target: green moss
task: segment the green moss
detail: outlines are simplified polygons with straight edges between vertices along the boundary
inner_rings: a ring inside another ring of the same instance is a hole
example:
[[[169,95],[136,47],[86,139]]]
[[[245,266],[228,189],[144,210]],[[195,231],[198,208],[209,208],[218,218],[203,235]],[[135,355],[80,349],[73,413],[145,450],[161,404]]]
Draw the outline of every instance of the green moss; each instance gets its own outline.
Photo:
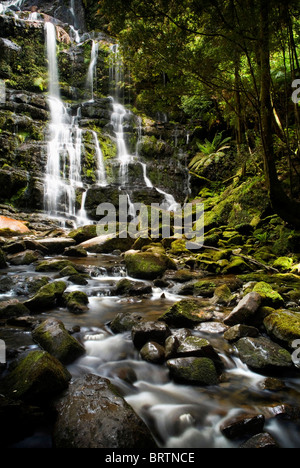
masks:
[[[296,312],[288,311],[283,310],[273,313],[267,316],[264,321],[264,325],[269,335],[273,338],[281,341],[287,344],[292,348],[292,344],[294,340],[300,339],[300,314]]]
[[[283,305],[284,301],[280,294],[277,291],[273,290],[272,286],[264,282],[260,282],[255,285],[253,291],[258,293],[262,298],[262,305],[277,308]]]
[[[125,256],[125,262],[126,266],[129,276],[134,278],[152,280],[162,276],[167,269],[176,269],[176,266],[168,256],[162,254],[160,255],[154,253],[148,252],[139,253],[129,254]]]
[[[239,274],[247,272],[251,269],[247,263],[241,258],[237,257],[235,257],[230,261],[229,265],[226,266],[223,271],[223,274]]]
[[[198,385],[218,385],[218,378],[214,362],[207,358],[181,358],[168,361],[168,366],[170,370],[171,376],[177,381],[181,383],[186,383]]]
[[[293,259],[289,257],[280,257],[274,262],[273,267],[277,269],[282,272],[286,272],[291,271],[293,264]]]
[[[62,298],[64,292],[67,286],[63,281],[58,281],[46,285],[41,288],[34,297],[30,299],[24,303],[27,308],[32,312],[41,312],[49,310],[53,308],[57,305],[57,301]]]
[[[176,255],[177,255],[190,252],[187,250],[186,246],[186,241],[183,239],[178,239],[172,243],[170,253]]]
[[[57,260],[55,261],[46,261],[42,262],[36,267],[36,271],[39,272],[57,272],[62,270],[67,267],[71,267],[75,268],[74,264],[68,260]]]
[[[202,322],[209,321],[212,317],[212,313],[203,309],[203,304],[198,300],[194,299],[189,299],[187,300],[183,300],[175,304],[166,312],[161,316],[159,320],[164,321],[169,325],[177,327],[186,327],[195,325]]]

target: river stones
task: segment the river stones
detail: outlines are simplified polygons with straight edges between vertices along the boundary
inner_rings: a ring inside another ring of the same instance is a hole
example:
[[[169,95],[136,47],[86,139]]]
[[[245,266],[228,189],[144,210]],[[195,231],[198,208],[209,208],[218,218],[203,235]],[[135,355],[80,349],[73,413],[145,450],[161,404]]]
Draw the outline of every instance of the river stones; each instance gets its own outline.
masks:
[[[147,343],[153,341],[163,346],[164,346],[166,340],[171,334],[169,327],[165,323],[159,322],[142,322],[132,328],[132,338],[135,346],[140,349]]]
[[[1,248],[0,250],[0,269],[6,269],[8,266],[6,261],[6,257],[5,254]]]
[[[129,449],[148,450],[157,447],[151,434],[144,423],[120,395],[113,385],[106,379],[89,374],[81,378],[76,379],[71,383],[67,394],[60,399],[56,406],[58,415],[54,429],[53,441],[55,448],[82,448]]]
[[[265,421],[265,417],[261,414],[257,415],[249,414],[244,414],[231,418],[227,420],[221,425],[220,430],[225,437],[231,440],[238,439],[248,436],[252,436],[263,432]]]
[[[254,327],[241,324],[239,324],[230,328],[224,333],[224,337],[227,341],[232,342],[236,341],[244,337],[253,337],[255,338],[259,336],[259,330]]]
[[[85,348],[72,336],[68,332],[65,328],[64,324],[59,320],[50,318],[35,328],[32,334],[34,341],[38,343],[44,350],[48,352],[64,364],[69,364],[81,356],[85,353]]]
[[[246,337],[239,340],[236,344],[240,359],[252,369],[259,372],[266,371],[280,371],[291,368],[293,366],[291,354],[286,350],[265,337],[253,338]]]
[[[116,316],[110,324],[110,327],[113,333],[117,334],[119,333],[123,333],[127,331],[131,331],[133,327],[135,327],[138,323],[142,321],[143,318],[141,314],[135,313],[120,313],[116,315]]]
[[[253,317],[258,310],[261,304],[262,300],[260,295],[255,292],[251,292],[244,297],[239,303],[235,309],[228,315],[224,321],[225,324],[230,326],[234,326],[234,325],[247,323],[248,320]]]
[[[167,365],[169,369],[171,377],[177,382],[186,384],[206,386],[217,385],[219,381],[217,372],[214,364],[212,360],[207,358],[188,357],[186,358],[178,358],[167,361]]]
[[[164,347],[163,347],[157,343],[153,342],[147,342],[143,347],[140,352],[142,359],[148,362],[155,364],[160,364],[164,362],[165,358],[165,352]]]
[[[183,300],[175,304],[164,314],[158,319],[167,323],[167,324],[176,328],[192,327],[202,322],[206,322],[210,321],[213,317],[213,312],[209,310],[204,310],[202,302],[196,299],[186,299],[188,300]]]
[[[254,436],[250,439],[241,445],[240,448],[247,449],[261,449],[280,448],[279,444],[276,441],[269,433],[262,433]]]
[[[47,248],[50,254],[63,254],[66,248],[74,246],[76,243],[73,239],[69,238],[65,238],[59,237],[57,238],[46,238],[39,240],[37,240],[37,243],[43,247]]]
[[[152,288],[150,284],[148,284],[140,282],[134,282],[124,278],[117,283],[116,287],[112,293],[118,296],[137,296],[148,295],[152,293]]]
[[[255,286],[253,291],[257,293],[261,296],[262,300],[262,306],[272,307],[276,309],[284,305],[284,300],[278,292],[273,289],[271,285],[264,282],[260,282],[255,285]]]
[[[64,295],[64,301],[66,305],[70,312],[77,315],[83,314],[87,312],[88,310],[88,306],[89,300],[87,294],[81,291],[74,291],[72,292]]]

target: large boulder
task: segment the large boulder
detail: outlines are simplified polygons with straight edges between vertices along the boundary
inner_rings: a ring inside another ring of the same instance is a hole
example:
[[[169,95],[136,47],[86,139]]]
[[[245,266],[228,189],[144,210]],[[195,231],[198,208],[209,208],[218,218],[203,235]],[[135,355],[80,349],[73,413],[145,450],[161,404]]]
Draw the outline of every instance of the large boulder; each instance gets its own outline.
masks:
[[[47,401],[67,388],[71,377],[69,373],[59,361],[48,353],[44,351],[33,351],[20,361],[8,376],[4,379],[3,384],[6,393],[12,398],[16,400],[23,400],[35,403]]]
[[[157,447],[151,435],[144,423],[120,395],[112,384],[107,380],[94,375],[88,375],[73,381],[70,386],[68,393],[58,401],[57,406],[58,415],[54,429],[53,441],[56,448],[87,448],[148,450]]]
[[[239,340],[236,344],[240,359],[253,370],[259,371],[266,371],[279,372],[293,367],[291,354],[286,350],[270,340],[264,337],[254,338],[247,337]]]
[[[203,322],[209,322],[213,317],[213,313],[209,311],[203,309],[203,303],[196,299],[190,299],[186,300],[183,300],[175,304],[165,313],[158,319],[165,322],[169,325],[179,328],[183,327],[191,327]]]
[[[225,325],[233,326],[239,324],[245,324],[249,319],[253,317],[259,308],[261,304],[262,300],[261,296],[257,292],[253,292],[248,294],[241,300],[237,306],[228,316],[224,321]]]
[[[45,238],[37,241],[37,243],[43,247],[47,248],[50,254],[62,254],[65,250],[66,248],[74,246],[76,244],[75,240],[74,240],[70,238],[64,238],[61,237],[57,238]]]
[[[32,312],[35,313],[40,313],[51,309],[55,307],[61,300],[65,290],[66,290],[67,286],[63,281],[58,281],[46,285],[41,288],[37,293],[37,294],[23,304]]]
[[[64,364],[69,364],[81,356],[85,353],[85,348],[72,336],[68,332],[65,328],[64,324],[59,320],[50,318],[41,324],[34,330],[32,334],[34,341],[38,343],[44,350],[48,352]]]
[[[227,420],[221,425],[220,429],[223,435],[227,438],[232,440],[236,439],[240,439],[247,436],[253,436],[262,432],[264,427],[265,421],[265,417],[261,414],[257,415],[251,414],[243,414],[238,416],[231,418]]]
[[[269,335],[276,340],[279,340],[292,348],[292,344],[294,340],[300,340],[300,314],[296,312],[285,310],[275,312],[266,317],[264,321],[264,325]]]
[[[139,279],[152,280],[163,276],[167,269],[176,269],[176,265],[167,255],[154,253],[150,252],[139,252],[131,251],[125,254],[125,263],[129,276],[135,278]]]
[[[142,315],[135,313],[125,313],[119,312],[121,313],[117,314],[110,324],[110,327],[113,333],[117,334],[126,332],[127,331],[131,331],[133,327],[137,325],[143,319]]]

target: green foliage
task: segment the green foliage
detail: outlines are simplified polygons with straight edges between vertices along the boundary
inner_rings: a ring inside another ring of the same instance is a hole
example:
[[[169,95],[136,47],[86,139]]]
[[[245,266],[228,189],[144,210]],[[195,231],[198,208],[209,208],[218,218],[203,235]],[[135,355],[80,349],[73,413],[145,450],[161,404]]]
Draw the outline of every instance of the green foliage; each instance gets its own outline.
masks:
[[[231,137],[226,137],[228,138],[223,139],[223,132],[216,134],[212,142],[206,139],[204,144],[197,142],[197,145],[200,151],[192,160],[189,165],[190,169],[196,172],[209,160],[213,159],[217,162],[222,157],[226,154],[223,152],[231,147],[227,143],[231,142]]]

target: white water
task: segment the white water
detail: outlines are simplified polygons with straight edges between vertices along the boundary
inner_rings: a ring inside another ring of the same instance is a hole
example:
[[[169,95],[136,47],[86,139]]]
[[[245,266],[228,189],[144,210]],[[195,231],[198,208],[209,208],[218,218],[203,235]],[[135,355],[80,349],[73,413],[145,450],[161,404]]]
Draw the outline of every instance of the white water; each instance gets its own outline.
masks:
[[[111,120],[116,137],[117,142],[118,158],[120,165],[120,183],[122,186],[128,184],[128,165],[134,158],[129,154],[124,137],[124,122],[125,118],[128,113],[124,106],[118,103],[113,100],[113,112],[111,118]]]
[[[68,111],[60,97],[59,80],[57,61],[56,40],[56,28],[51,22],[45,23],[47,52],[49,75],[49,102],[51,117],[51,121],[49,129],[50,133],[50,138],[48,142],[48,157],[45,181],[45,207],[49,214],[56,215],[60,212],[67,214],[70,217],[76,217],[76,188],[81,188],[83,185],[81,178],[82,131],[79,127],[78,121],[80,116],[79,109],[76,116],[70,117]]]
[[[86,87],[91,96],[91,100],[94,101],[94,85],[95,73],[97,64],[99,48],[99,43],[98,43],[94,40],[93,40],[91,52],[91,57],[90,64],[88,70],[86,83]]]
[[[79,211],[77,217],[77,224],[80,226],[84,226],[90,224],[90,221],[87,215],[87,213],[85,209],[86,198],[87,196],[87,191],[84,191],[82,195],[81,209]]]
[[[14,9],[14,8],[19,9],[21,8],[25,0],[11,0],[9,1],[4,1],[0,2],[0,14],[3,15],[7,13],[9,11],[15,12]]]
[[[103,154],[101,150],[97,133],[93,130],[92,132],[94,139],[96,155],[97,163],[97,169],[96,173],[97,177],[97,184],[101,186],[106,186],[107,184],[105,167]]]

